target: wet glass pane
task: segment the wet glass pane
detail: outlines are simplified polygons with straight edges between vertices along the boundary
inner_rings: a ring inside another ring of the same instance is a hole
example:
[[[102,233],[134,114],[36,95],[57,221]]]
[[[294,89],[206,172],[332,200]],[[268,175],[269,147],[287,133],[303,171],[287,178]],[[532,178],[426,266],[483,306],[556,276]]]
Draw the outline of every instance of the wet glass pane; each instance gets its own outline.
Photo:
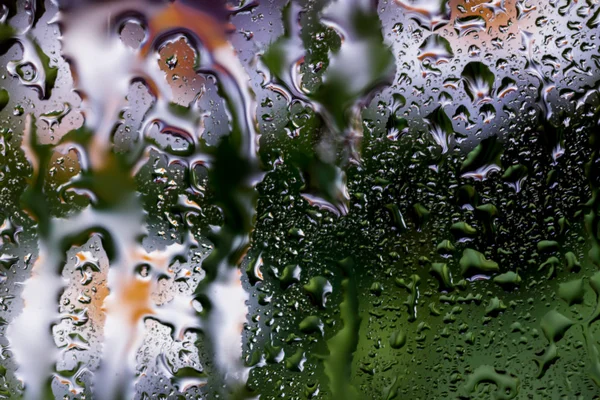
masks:
[[[0,399],[48,399],[599,399],[600,387],[600,2],[589,0],[1,0],[0,11]]]

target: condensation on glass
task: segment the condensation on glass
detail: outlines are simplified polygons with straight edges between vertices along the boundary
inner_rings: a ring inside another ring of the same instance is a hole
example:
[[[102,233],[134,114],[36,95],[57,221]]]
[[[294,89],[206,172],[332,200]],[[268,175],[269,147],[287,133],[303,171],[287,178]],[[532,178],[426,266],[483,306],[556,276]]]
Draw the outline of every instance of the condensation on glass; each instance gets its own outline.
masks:
[[[600,393],[600,215],[600,3],[594,0],[123,0],[5,0],[0,5],[0,398],[15,399],[276,399],[593,399]]]

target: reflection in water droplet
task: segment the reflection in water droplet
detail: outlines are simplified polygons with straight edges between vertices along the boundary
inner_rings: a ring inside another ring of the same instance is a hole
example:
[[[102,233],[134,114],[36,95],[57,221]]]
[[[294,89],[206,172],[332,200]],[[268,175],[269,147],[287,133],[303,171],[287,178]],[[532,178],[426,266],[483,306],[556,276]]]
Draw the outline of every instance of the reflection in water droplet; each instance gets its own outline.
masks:
[[[449,5],[449,1],[445,0],[395,0],[398,5],[412,18],[422,27],[433,31],[440,28],[449,22],[450,19],[451,9]]]
[[[480,104],[492,101],[492,93],[495,79],[494,75],[486,65],[480,62],[470,62],[463,69],[462,75],[464,86],[466,92],[473,102]]]

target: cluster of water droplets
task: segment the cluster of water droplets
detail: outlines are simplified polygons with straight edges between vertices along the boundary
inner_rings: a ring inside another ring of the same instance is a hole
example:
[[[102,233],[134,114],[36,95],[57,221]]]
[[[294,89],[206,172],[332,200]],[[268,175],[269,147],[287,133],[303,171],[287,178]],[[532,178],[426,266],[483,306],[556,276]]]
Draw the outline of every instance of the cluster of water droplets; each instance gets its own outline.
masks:
[[[11,1],[0,7],[0,167],[0,398],[61,398],[490,398],[550,397],[591,398],[600,382],[597,334],[600,252],[599,223],[599,43],[600,5],[594,2],[513,0],[392,0],[190,1],[179,0],[73,1]]]
[[[42,19],[30,17],[24,30],[15,21],[24,15],[19,8],[6,22],[3,46],[15,41],[22,49],[20,60],[8,62],[6,69],[26,87],[35,87],[41,100],[49,97],[54,87],[69,91],[56,81],[73,72],[76,101],[64,102],[58,111],[23,111],[21,147],[31,167],[22,203],[38,242],[33,254],[27,254],[29,275],[16,295],[23,301],[22,311],[15,309],[6,333],[18,379],[24,383],[24,396],[35,400],[62,391],[75,395],[94,393],[95,398],[129,397],[146,381],[145,375],[165,375],[180,392],[205,386],[207,373],[198,359],[198,332],[204,331],[207,351],[214,359],[215,374],[234,386],[244,382],[245,369],[241,363],[241,325],[245,318],[245,297],[235,267],[226,256],[215,263],[202,288],[198,283],[207,275],[199,266],[213,247],[199,231],[196,221],[204,210],[192,199],[204,197],[198,171],[211,167],[212,156],[203,139],[207,111],[200,110],[204,89],[226,92],[228,111],[236,133],[231,135],[231,155],[254,168],[257,137],[252,113],[253,95],[246,82],[247,76],[225,36],[224,5],[205,8],[188,5],[132,1],[125,2],[27,3],[24,10],[35,15],[35,6],[47,6]],[[136,191],[135,178],[150,167],[157,182],[164,182],[165,192],[177,191],[179,211],[175,215],[171,203],[162,216],[180,233],[155,244],[147,229],[153,216],[143,208],[144,190]],[[30,31],[39,24],[54,41],[60,25],[60,58],[69,59],[69,66],[48,59],[41,45],[47,43]],[[145,331],[164,328],[169,334],[155,358],[142,355],[148,343]],[[250,227],[223,234],[234,243],[221,249],[225,253],[243,251]],[[72,110],[71,102],[77,104],[78,124],[57,134],[55,130]],[[187,75],[183,94],[164,70],[178,67],[178,73]],[[53,136],[44,138],[36,123],[43,120]],[[178,346],[183,357],[188,363],[171,360]],[[156,154],[165,157],[166,169],[157,166]],[[59,197],[63,210],[56,215],[54,203]],[[251,191],[245,213],[253,213]],[[19,258],[7,255],[11,270]],[[244,179],[250,171],[234,172]],[[72,166],[65,172],[65,156]],[[5,21],[11,10],[4,6]],[[20,385],[10,388],[17,393]]]

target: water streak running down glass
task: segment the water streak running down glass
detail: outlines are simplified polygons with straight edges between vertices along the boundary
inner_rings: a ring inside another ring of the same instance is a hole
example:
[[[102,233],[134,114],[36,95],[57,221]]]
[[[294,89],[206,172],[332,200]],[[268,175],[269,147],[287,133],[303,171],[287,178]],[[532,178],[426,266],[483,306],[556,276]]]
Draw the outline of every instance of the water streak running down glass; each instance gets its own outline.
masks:
[[[591,399],[600,396],[600,2],[586,0],[0,0],[0,399],[49,399]]]

